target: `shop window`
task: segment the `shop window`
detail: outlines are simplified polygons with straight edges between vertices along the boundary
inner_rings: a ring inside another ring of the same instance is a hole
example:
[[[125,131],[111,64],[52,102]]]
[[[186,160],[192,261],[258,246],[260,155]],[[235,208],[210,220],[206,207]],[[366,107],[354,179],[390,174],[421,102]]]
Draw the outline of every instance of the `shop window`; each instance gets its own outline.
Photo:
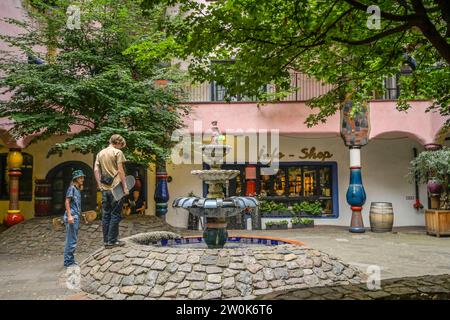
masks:
[[[284,163],[280,163],[278,171],[274,174],[263,166],[257,165],[256,191],[258,196],[262,199],[283,203],[288,206],[292,206],[303,201],[311,202],[320,201],[322,208],[322,214],[317,217],[338,217],[337,165],[335,162],[288,162]],[[223,165],[223,169],[236,169],[240,170],[239,176],[230,181],[229,196],[239,195],[246,195],[245,165]]]
[[[32,201],[33,179],[32,181],[33,173],[33,156],[26,153],[22,153],[23,157],[23,163],[21,169],[21,175],[19,179],[19,201]],[[0,168],[1,172],[0,183],[0,200],[9,200],[9,181],[7,161],[7,153],[2,153],[0,156]]]

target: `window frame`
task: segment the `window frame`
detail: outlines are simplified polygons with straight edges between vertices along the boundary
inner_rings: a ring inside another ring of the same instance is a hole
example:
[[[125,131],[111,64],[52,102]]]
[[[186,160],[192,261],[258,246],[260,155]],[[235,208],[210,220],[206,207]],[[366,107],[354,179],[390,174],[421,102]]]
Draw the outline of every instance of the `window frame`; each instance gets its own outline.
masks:
[[[34,157],[31,153],[22,152],[23,159],[23,163],[21,169],[22,174],[19,177],[19,190],[18,201],[33,201],[34,191],[33,177],[34,163]],[[5,184],[5,190],[3,190],[3,185],[0,189],[0,201],[10,201],[10,195],[8,191],[7,193],[8,188],[5,183],[7,178],[2,175],[8,175],[8,165],[7,160],[8,152],[4,153],[0,153],[0,167],[1,173],[0,182],[2,185]],[[26,174],[23,173],[25,168],[29,174],[29,179],[28,183],[31,185],[29,194],[21,194],[20,191],[25,179],[26,179]],[[27,158],[28,156],[29,163],[27,163]]]
[[[329,198],[332,202],[332,210],[330,214],[315,216],[310,216],[316,219],[335,219],[339,218],[339,204],[338,171],[337,162],[333,161],[295,161],[291,162],[281,162],[278,164],[280,168],[286,168],[285,173],[286,180],[285,187],[285,195],[281,196],[277,196],[263,197],[262,199],[284,203],[305,201],[309,200],[310,201],[317,197],[317,200],[325,200],[325,198]],[[331,181],[330,185],[331,197],[325,197],[315,196],[307,197],[303,196],[295,197],[289,197],[289,179],[288,181],[289,172],[288,167],[307,167],[305,166],[322,167],[329,167],[331,176],[330,177]],[[244,163],[240,164],[232,163],[234,164],[221,164],[223,169],[236,169],[241,171],[240,175],[242,184],[242,196],[246,191],[246,187],[245,178],[242,173],[245,175],[245,166],[250,165],[256,165],[256,193],[260,194],[261,167],[270,167],[259,163],[257,164]],[[207,184],[203,182],[203,197],[206,197],[207,193]],[[203,163],[203,169],[209,169],[209,165]]]

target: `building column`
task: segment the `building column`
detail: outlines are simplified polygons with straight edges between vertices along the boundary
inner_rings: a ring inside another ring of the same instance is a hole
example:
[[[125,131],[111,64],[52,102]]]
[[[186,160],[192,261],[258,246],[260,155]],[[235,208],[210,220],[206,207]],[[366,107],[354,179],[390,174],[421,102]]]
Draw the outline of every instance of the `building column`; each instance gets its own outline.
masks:
[[[167,215],[168,207],[167,203],[169,199],[169,193],[168,189],[167,182],[168,175],[166,171],[166,165],[164,161],[157,164],[156,171],[156,186],[154,196],[156,210],[155,211],[156,216],[161,217]]]
[[[19,179],[21,175],[21,169],[23,162],[23,157],[20,149],[10,149],[7,157],[7,161],[9,181],[9,194],[10,198],[9,203],[9,209],[6,216],[4,220],[4,225],[11,226],[24,221],[24,217],[21,213],[19,207]]]
[[[364,233],[365,231],[361,211],[364,204],[366,200],[366,195],[362,181],[361,168],[361,163],[360,156],[361,148],[358,146],[350,147],[350,181],[346,196],[347,203],[351,206],[352,214],[350,229],[349,231],[355,233]]]
[[[352,99],[352,93],[348,93],[344,102],[341,108],[341,135],[345,144],[350,149],[350,181],[346,196],[347,202],[350,206],[352,213],[351,221],[349,231],[356,233],[361,233],[365,232],[361,211],[366,199],[366,195],[362,181],[361,168],[361,148],[368,143],[368,139],[370,130],[370,126],[369,105],[364,102],[360,104],[357,113]]]

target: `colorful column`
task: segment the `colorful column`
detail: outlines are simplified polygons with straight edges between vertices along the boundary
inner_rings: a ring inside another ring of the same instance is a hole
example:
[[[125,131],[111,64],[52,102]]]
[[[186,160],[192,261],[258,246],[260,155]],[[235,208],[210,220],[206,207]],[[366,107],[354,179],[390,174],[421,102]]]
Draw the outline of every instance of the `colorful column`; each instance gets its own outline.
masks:
[[[352,213],[351,223],[349,232],[360,233],[365,232],[361,211],[364,204],[366,200],[366,194],[362,182],[361,167],[360,154],[361,148],[355,146],[350,148],[350,181],[346,196],[346,200],[351,207]]]
[[[21,175],[21,169],[23,162],[23,157],[20,149],[10,149],[7,158],[8,171],[9,181],[9,194],[10,198],[9,205],[9,209],[6,216],[4,220],[4,225],[11,226],[24,221],[24,217],[21,213],[19,207],[19,179]]]
[[[169,199],[169,193],[167,183],[168,173],[167,175],[165,162],[160,162],[162,163],[157,165],[156,178],[156,186],[154,195],[154,199],[156,204],[156,210],[155,214],[160,217],[165,216],[168,210],[168,206],[167,203]]]
[[[346,196],[346,200],[350,206],[352,213],[351,221],[349,231],[356,233],[361,233],[365,232],[361,211],[366,200],[366,195],[362,181],[361,168],[361,147],[367,144],[370,129],[369,122],[369,106],[365,103],[359,106],[357,113],[354,104],[351,98],[352,94],[347,94],[346,99],[343,104],[341,110],[341,135],[345,144],[350,149],[350,181]]]

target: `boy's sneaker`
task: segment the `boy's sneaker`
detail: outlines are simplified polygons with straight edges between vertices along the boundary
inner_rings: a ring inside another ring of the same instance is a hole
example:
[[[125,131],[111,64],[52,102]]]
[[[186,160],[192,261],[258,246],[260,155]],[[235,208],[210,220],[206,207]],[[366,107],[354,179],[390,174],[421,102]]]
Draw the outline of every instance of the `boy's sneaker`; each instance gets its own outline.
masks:
[[[63,266],[67,269],[68,268],[78,267],[79,266],[78,263],[75,262],[69,265],[65,265]]]
[[[118,247],[124,246],[126,244],[122,241],[116,241],[115,243],[111,243],[105,244],[105,248]]]

